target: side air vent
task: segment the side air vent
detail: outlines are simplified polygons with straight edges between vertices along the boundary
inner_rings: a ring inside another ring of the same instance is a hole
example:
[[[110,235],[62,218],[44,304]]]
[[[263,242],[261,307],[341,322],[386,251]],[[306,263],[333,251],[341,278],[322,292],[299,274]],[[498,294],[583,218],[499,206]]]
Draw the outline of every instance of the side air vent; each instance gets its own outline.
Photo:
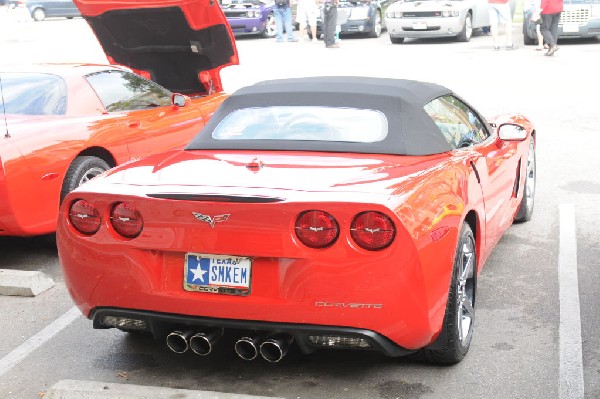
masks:
[[[147,197],[174,200],[206,202],[217,202],[240,203],[272,203],[285,201],[283,198],[269,197],[247,196],[225,195],[208,195],[186,194],[177,194],[175,193],[171,194],[165,193],[163,194],[146,194],[149,196]]]

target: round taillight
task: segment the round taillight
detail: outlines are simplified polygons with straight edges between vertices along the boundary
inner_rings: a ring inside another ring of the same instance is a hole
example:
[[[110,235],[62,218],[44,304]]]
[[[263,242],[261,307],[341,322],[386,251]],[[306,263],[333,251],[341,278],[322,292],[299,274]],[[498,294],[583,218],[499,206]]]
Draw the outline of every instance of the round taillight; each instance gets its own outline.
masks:
[[[93,205],[87,201],[79,199],[73,202],[70,207],[68,213],[69,221],[76,230],[85,235],[94,235],[99,229],[101,224],[101,220],[98,209]]]
[[[295,228],[297,237],[305,245],[311,248],[324,248],[333,244],[337,239],[339,235],[339,226],[336,220],[329,214],[322,211],[312,210],[301,213],[297,218]]]
[[[117,204],[111,209],[110,220],[113,227],[116,232],[126,238],[134,238],[140,235],[143,228],[143,220],[140,214],[131,203],[124,202]]]
[[[394,238],[396,232],[395,227],[391,219],[387,216],[379,212],[369,211],[357,215],[351,225],[351,235],[354,241],[362,248],[368,250],[379,250],[385,248],[390,245]]]

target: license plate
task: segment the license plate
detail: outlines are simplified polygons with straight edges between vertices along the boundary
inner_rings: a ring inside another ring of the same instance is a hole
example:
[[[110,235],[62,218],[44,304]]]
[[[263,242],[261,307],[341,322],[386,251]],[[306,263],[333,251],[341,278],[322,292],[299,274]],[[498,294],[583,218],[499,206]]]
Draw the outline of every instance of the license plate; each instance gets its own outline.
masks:
[[[416,30],[426,30],[427,28],[427,24],[423,22],[417,22],[413,23],[413,29]]]
[[[563,25],[563,32],[566,33],[578,33],[579,31],[579,25],[575,24],[567,24]]]
[[[185,257],[185,271],[183,285],[184,289],[188,291],[203,292],[234,295],[246,295],[250,293],[251,271],[251,259],[246,257],[231,256],[223,255],[211,255],[192,253],[187,253]]]

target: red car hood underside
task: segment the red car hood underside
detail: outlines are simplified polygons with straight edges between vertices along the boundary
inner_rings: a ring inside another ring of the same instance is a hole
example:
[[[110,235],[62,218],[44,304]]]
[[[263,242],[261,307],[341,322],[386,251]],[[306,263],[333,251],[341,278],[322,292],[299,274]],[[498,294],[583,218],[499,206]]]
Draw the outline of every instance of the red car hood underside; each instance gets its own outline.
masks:
[[[219,73],[223,67],[238,64],[238,56],[232,32],[221,9],[216,1],[205,0],[73,0],[94,32],[111,63],[128,66],[174,92],[189,94],[205,94],[212,91],[223,91]]]

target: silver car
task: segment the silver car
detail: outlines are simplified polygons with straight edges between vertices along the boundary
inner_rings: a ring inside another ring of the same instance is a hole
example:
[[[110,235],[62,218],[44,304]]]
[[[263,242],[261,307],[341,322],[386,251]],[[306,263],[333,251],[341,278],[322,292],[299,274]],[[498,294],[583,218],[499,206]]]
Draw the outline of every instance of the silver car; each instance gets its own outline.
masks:
[[[72,0],[26,0],[25,4],[30,13],[31,17],[36,21],[41,21],[49,17],[61,17],[72,18],[81,16],[80,12],[73,2]]]
[[[392,43],[402,43],[405,38],[426,38],[455,37],[459,41],[466,42],[470,40],[474,30],[489,25],[489,8],[487,0],[407,0],[397,2],[389,6],[385,15],[386,26]]]

